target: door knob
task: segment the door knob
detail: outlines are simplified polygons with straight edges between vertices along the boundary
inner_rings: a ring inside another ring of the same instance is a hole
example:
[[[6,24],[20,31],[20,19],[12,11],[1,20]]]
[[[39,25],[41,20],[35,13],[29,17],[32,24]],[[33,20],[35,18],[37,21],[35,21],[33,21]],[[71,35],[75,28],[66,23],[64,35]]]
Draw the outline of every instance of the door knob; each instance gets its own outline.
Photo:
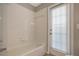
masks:
[[[49,30],[52,31],[52,29]]]
[[[51,35],[52,35],[52,33],[48,33]]]

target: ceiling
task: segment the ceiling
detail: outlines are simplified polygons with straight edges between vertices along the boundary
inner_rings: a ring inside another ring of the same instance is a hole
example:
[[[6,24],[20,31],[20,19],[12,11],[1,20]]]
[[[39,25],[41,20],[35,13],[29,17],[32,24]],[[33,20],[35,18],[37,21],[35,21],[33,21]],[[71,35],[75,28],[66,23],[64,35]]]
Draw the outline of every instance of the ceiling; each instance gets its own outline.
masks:
[[[51,5],[55,3],[17,3],[20,5],[31,10],[35,12],[38,11],[43,8],[50,6]]]
[[[37,7],[42,4],[40,3],[30,3],[30,5],[32,5],[33,7]]]

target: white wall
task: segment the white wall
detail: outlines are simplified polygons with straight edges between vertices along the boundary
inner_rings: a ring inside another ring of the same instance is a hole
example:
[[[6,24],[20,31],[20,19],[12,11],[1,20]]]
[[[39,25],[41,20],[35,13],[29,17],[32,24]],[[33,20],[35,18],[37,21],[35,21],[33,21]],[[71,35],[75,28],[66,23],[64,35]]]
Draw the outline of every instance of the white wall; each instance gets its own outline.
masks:
[[[36,30],[35,35],[37,36],[35,36],[37,44],[38,43],[40,43],[46,45],[46,51],[47,49],[47,42],[48,38],[47,34],[49,33],[47,33],[48,27],[47,29],[48,25],[47,20],[48,22],[47,18],[48,18],[47,12],[47,8],[48,7],[44,8],[36,12],[35,17],[35,32]]]
[[[0,47],[1,49],[3,44],[2,35],[2,4],[0,4]]]
[[[1,28],[1,24],[2,26],[1,22],[1,18],[0,21],[0,48],[1,46],[1,41],[2,37],[1,39],[1,31],[2,33]],[[0,6],[0,18],[1,16],[1,4]]]
[[[21,6],[17,4],[5,4],[4,7],[4,12],[3,10],[4,14],[3,12],[4,17],[3,15],[4,18],[3,25],[4,23],[3,28],[4,29],[3,32],[4,32],[3,35],[3,39],[5,39],[7,48],[7,50],[10,50],[15,48],[20,47],[24,45],[26,45],[26,46],[30,44],[33,44],[34,42],[34,23],[33,25],[34,19],[34,12]]]
[[[79,56],[79,28],[77,28],[77,24],[79,24],[79,4],[77,3],[75,4],[74,5],[74,27],[73,25],[74,29],[74,42],[73,40],[74,44],[74,55],[75,55]]]

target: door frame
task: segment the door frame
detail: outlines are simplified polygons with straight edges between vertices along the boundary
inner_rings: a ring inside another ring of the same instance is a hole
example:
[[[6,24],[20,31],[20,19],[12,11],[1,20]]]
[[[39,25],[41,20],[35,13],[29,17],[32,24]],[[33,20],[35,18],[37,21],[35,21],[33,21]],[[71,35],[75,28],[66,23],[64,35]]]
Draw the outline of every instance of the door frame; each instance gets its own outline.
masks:
[[[74,4],[70,4],[66,3],[67,4],[68,12],[67,16],[68,14],[67,19],[69,19],[68,24],[69,22],[68,27],[69,28],[68,31],[69,31],[68,34],[69,38],[68,36],[69,40],[68,38],[68,46],[67,44],[68,48],[68,51],[69,53],[65,55],[74,55],[74,48],[73,47],[74,43],[73,45],[74,39],[74,32],[73,34],[74,28],[73,29],[74,21],[74,16],[73,18],[74,14],[74,6],[73,8]],[[49,7],[48,8],[48,52],[46,53],[51,54],[55,51],[52,51],[51,48],[51,44],[50,41],[51,43],[50,34],[50,25],[52,25],[51,20],[51,16],[50,9],[57,6],[61,5],[61,3],[57,3],[57,4],[52,5]],[[58,55],[62,55],[64,54],[58,53]],[[55,53],[57,53],[56,51]]]

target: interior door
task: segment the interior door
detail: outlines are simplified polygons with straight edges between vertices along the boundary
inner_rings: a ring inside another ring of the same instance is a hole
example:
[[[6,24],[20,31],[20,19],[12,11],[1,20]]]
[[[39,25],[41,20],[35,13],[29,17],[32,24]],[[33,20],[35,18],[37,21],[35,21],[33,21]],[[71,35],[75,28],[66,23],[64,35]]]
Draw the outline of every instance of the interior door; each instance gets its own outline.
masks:
[[[61,56],[59,55],[63,56],[61,55],[67,55],[68,54],[69,44],[69,22],[67,21],[69,21],[68,17],[68,13],[67,4],[60,4],[62,5],[58,5],[54,7],[50,8],[50,14],[49,12],[50,15],[49,26],[50,24],[49,29],[49,33],[50,47],[50,52],[51,54]]]

